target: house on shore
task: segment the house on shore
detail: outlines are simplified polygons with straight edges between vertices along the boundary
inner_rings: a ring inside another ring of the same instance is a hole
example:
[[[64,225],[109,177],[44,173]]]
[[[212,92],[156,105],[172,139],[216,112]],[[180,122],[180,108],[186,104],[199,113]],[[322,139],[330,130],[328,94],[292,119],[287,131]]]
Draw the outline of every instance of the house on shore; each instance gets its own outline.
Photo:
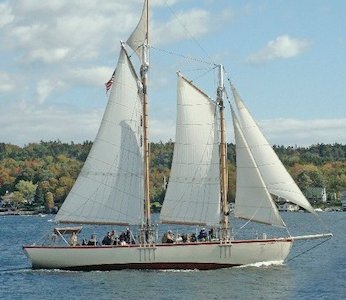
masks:
[[[288,201],[287,200],[280,197],[277,199],[276,200],[278,208],[279,211],[288,212],[294,212],[299,210],[300,208],[299,206]]]
[[[7,190],[5,194],[6,195],[0,196],[0,200],[1,206],[12,205],[13,203],[13,196],[14,196],[13,192],[9,193]]]
[[[311,187],[307,189],[304,194],[311,204],[325,203],[327,202],[327,198],[326,189],[325,187]]]
[[[2,196],[0,196],[0,212],[8,211],[10,210],[14,210],[13,201],[13,193],[6,192],[6,194]]]

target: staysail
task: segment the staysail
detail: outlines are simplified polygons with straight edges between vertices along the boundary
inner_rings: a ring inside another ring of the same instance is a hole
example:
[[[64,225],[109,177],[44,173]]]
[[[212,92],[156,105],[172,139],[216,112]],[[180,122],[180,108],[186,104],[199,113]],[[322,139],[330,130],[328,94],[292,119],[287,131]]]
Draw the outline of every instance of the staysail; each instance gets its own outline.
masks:
[[[232,86],[232,91],[238,111],[239,115],[240,126],[248,146],[264,181],[269,193],[285,199],[300,206],[310,212],[316,213],[301,191],[287,171],[269,143],[268,142],[245,106],[234,86]]]
[[[237,217],[246,219],[262,223],[280,226],[285,226],[276,207],[264,183],[259,170],[248,146],[241,129],[233,108],[231,108],[234,128],[236,147],[236,164],[237,168],[236,177],[236,192],[234,214]]]
[[[217,114],[217,108],[215,103],[206,95],[179,74],[178,75],[178,94],[176,136],[172,166],[167,190],[160,216],[161,222],[166,223],[184,224],[217,225],[220,220],[220,187],[219,144]]]
[[[58,222],[105,224],[141,224],[143,217],[143,154],[141,142],[142,128],[142,103],[139,92],[138,79],[134,71],[125,49],[122,47],[114,76],[114,82],[100,127],[93,145],[84,165],[70,193],[64,202],[55,219]]]

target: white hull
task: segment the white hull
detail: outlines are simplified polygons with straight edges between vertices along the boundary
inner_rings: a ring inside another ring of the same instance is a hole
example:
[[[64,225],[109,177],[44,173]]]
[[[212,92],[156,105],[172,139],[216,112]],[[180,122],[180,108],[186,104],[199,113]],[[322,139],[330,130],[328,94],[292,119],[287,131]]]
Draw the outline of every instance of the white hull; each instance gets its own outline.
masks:
[[[25,246],[23,247],[32,263],[32,268],[37,269],[59,269],[88,271],[93,270],[145,269],[199,269],[203,270],[224,268],[260,262],[268,262],[272,261],[283,262],[289,253],[292,243],[292,239],[286,239],[256,240],[244,240],[232,241],[226,244],[217,242],[181,244],[162,244],[150,246],[141,246],[137,245],[125,246],[78,246],[74,247],[66,246],[55,247],[37,246]]]

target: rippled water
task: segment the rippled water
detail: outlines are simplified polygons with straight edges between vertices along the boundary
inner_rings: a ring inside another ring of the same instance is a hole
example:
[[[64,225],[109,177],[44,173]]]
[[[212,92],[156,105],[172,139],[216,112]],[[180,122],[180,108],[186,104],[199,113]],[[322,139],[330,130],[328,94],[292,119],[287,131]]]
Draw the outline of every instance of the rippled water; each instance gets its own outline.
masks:
[[[86,272],[49,271],[45,270],[31,270],[29,262],[22,251],[22,245],[39,240],[54,225],[50,222],[51,216],[42,217],[34,216],[0,216],[1,253],[0,258],[0,299],[78,299],[82,298],[109,299],[265,299],[346,299],[346,213],[341,212],[319,214],[320,220],[310,214],[300,213],[288,213],[284,214],[285,221],[289,226],[292,235],[296,235],[303,229],[308,232],[326,231],[325,225],[333,232],[334,238],[304,254],[293,258],[321,242],[320,240],[297,242],[294,245],[287,262],[283,265],[257,265],[228,269],[208,271],[138,271]],[[262,232],[262,226],[256,226],[248,231],[255,232]],[[235,233],[243,223],[236,221]]]

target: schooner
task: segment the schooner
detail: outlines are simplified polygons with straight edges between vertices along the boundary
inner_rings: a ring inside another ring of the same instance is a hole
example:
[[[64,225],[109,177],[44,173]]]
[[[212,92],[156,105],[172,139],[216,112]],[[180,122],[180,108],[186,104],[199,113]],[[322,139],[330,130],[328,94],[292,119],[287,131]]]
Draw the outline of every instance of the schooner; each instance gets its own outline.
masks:
[[[216,269],[260,262],[283,262],[288,255],[294,240],[298,239],[331,237],[330,233],[307,236],[237,240],[232,236],[229,223],[227,167],[227,147],[225,125],[225,100],[224,67],[218,64],[218,84],[215,101],[181,74],[177,73],[177,118],[174,154],[169,182],[160,216],[160,223],[206,226],[218,228],[217,236],[199,241],[175,241],[171,243],[164,243],[157,240],[150,212],[149,168],[148,105],[149,37],[148,27],[149,15],[149,1],[145,0],[140,21],[126,43],[122,42],[119,56],[107,105],[95,140],[83,167],[71,191],[55,217],[56,223],[137,226],[138,232],[131,243],[107,245],[69,245],[63,234],[78,234],[82,227],[58,227],[54,229],[54,241],[47,244],[22,246],[35,268],[78,270],[157,269]],[[231,86],[236,106],[231,108],[235,135],[237,160],[236,196],[234,213],[235,217],[280,227],[286,227],[271,195],[278,196],[297,204],[309,212],[315,212],[284,167],[259,129],[233,85]],[[138,55],[141,65],[138,73],[135,68],[127,51],[129,47]],[[54,242],[58,236],[66,242],[62,245]]]

